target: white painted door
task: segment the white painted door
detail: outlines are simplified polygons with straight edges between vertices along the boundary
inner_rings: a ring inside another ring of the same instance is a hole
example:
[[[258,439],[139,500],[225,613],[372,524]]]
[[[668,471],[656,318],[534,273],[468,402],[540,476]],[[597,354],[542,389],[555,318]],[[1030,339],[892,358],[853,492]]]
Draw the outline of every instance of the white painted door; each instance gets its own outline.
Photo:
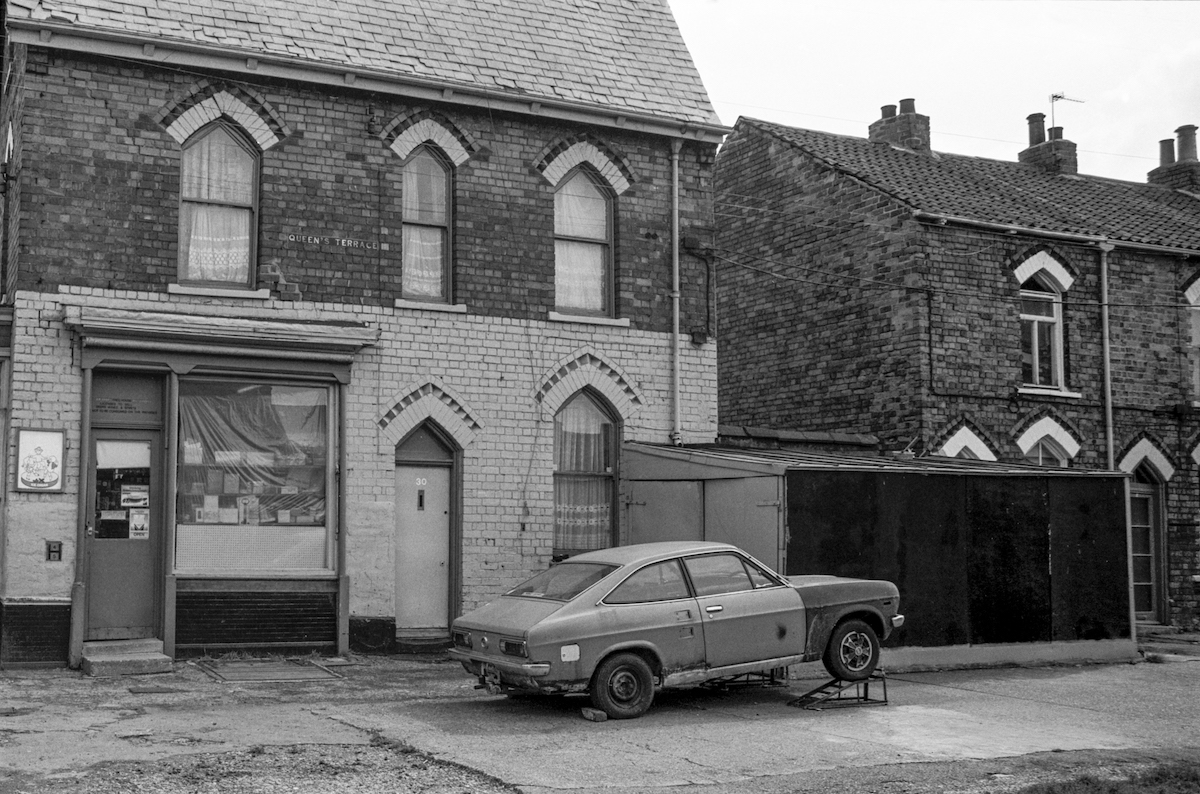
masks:
[[[449,621],[450,547],[450,468],[442,467],[405,465],[396,467],[396,626],[398,631],[406,629],[448,629]]]

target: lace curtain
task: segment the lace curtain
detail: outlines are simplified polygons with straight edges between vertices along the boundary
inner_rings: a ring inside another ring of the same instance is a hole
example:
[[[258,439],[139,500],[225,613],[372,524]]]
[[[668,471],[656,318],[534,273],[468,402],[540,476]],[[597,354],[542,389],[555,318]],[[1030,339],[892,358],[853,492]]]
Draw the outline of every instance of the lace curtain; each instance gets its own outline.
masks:
[[[611,546],[612,541],[613,460],[614,425],[587,395],[583,394],[572,399],[555,418],[555,537],[554,546],[556,553],[574,553]]]
[[[255,157],[219,125],[185,149],[183,155],[181,224],[182,280],[249,284]]]
[[[448,223],[448,169],[432,154],[422,149],[404,166],[402,188],[402,216],[404,220],[402,243],[403,256],[402,277],[402,294],[408,297],[429,298],[446,298],[445,267],[446,230]]]
[[[555,192],[555,233],[560,239],[556,240],[556,304],[559,308],[594,313],[607,312],[607,282],[608,278],[607,247],[609,231],[609,201],[585,174],[577,173]]]

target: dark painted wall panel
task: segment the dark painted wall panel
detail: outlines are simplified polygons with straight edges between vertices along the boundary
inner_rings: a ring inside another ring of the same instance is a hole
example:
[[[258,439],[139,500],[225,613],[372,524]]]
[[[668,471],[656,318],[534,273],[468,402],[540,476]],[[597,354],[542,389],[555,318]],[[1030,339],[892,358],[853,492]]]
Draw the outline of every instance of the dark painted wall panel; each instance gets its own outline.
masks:
[[[246,646],[291,644],[300,645],[335,645],[337,640],[336,597],[333,593],[309,592],[179,592],[176,603],[176,645],[184,646],[240,644]]]
[[[1047,641],[1051,640],[1051,622],[1049,568],[1049,531],[1046,480],[1039,478],[989,478],[969,478],[966,489],[969,547],[965,561],[968,568],[972,643],[985,643]]]
[[[68,659],[71,609],[70,605],[36,604],[0,604],[0,667],[11,665],[57,663],[67,664]]]
[[[1050,480],[1050,520],[1052,544],[1051,567],[1053,613],[1053,639],[1060,640],[1125,638],[1130,637],[1127,555],[1125,514],[1110,507],[1124,503],[1124,486],[1120,480]]]

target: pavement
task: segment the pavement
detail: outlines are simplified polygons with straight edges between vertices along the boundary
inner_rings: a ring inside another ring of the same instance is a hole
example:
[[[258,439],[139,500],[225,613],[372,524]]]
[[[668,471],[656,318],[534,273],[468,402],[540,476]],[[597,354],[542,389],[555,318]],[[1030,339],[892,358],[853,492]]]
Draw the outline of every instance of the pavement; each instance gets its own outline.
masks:
[[[43,791],[56,780],[86,780],[90,770],[122,762],[163,762],[194,754],[223,754],[273,747],[402,747],[435,761],[466,768],[528,794],[603,792],[607,794],[816,791],[836,785],[845,791],[996,791],[1080,769],[1128,770],[1174,758],[1200,761],[1200,647],[1179,642],[1181,653],[1150,655],[1156,662],[1026,668],[888,673],[886,705],[858,705],[813,712],[788,703],[827,680],[819,666],[799,665],[784,686],[663,692],[647,714],[638,720],[593,722],[581,716],[587,701],[574,698],[509,698],[480,692],[458,664],[436,657],[365,656],[333,669],[340,677],[320,681],[236,682],[217,680],[195,662],[176,662],[169,674],[103,679],[62,670],[0,670],[0,792]],[[882,696],[882,683],[874,683],[871,695]]]

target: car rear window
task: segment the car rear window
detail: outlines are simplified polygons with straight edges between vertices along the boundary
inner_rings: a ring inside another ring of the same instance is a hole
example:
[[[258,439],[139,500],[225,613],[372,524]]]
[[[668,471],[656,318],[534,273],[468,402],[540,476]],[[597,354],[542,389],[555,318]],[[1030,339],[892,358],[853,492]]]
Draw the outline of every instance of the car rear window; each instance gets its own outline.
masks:
[[[565,601],[570,600],[617,569],[616,565],[592,563],[578,563],[564,562],[550,568],[509,591],[506,595]]]

